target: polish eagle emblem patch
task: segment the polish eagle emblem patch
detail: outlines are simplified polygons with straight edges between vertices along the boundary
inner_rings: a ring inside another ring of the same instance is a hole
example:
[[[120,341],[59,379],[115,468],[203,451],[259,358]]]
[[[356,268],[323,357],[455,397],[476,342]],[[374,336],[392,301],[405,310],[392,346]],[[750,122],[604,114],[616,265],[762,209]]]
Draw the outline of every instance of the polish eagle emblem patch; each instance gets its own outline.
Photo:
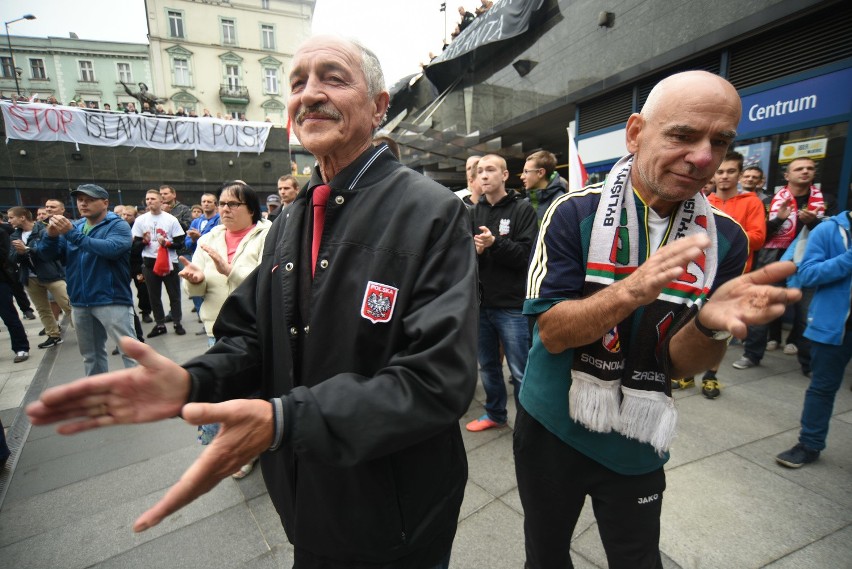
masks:
[[[391,319],[396,301],[398,288],[371,281],[370,280],[367,284],[361,309],[361,316],[369,320],[374,323],[387,322]]]

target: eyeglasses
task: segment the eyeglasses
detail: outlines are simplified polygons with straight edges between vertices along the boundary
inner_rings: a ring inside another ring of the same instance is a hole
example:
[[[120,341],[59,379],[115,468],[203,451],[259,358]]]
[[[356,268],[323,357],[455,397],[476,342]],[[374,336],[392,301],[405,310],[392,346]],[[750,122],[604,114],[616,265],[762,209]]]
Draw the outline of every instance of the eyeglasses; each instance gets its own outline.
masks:
[[[523,174],[528,175],[532,173],[537,172],[543,168],[537,168],[535,169],[525,169],[523,170]]]
[[[245,202],[220,202],[218,206],[223,208],[226,207],[230,209],[235,209],[239,207],[240,206],[245,205]]]

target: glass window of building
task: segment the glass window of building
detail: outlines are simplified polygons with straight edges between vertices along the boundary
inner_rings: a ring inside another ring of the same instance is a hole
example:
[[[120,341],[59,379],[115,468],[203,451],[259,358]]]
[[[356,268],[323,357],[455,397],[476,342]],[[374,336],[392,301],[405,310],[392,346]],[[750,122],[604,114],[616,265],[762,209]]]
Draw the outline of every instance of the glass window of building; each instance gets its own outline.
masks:
[[[117,65],[118,77],[120,81],[127,83],[132,82],[132,78],[131,67],[129,63],[118,62]]]
[[[31,79],[46,79],[46,74],[45,67],[43,59],[38,59],[34,58],[30,60]]]
[[[169,29],[169,33],[170,37],[179,38],[184,38],[183,14],[178,11],[168,11]]]
[[[269,9],[269,0],[261,0],[262,9]]]
[[[11,57],[0,57],[0,66],[2,66],[2,77],[13,77],[13,66]]]
[[[236,38],[235,21],[232,19],[221,19],[222,40],[223,44],[232,45],[236,43]]]
[[[264,68],[264,76],[265,89],[266,93],[271,94],[279,94],[279,87],[278,70],[273,68]]]
[[[174,58],[173,61],[174,75],[175,85],[187,86],[190,85],[190,77],[188,60],[181,58]]]
[[[83,61],[79,61],[80,75],[80,80],[83,82],[94,82],[95,78],[93,64],[91,61],[81,60]]]
[[[238,89],[240,85],[239,72],[239,67],[236,65],[226,65],[226,77],[227,85],[229,89],[234,90]]]
[[[262,40],[262,48],[264,49],[275,50],[275,42],[274,25],[261,24]]]
[[[765,188],[767,194],[774,194],[786,185],[785,175],[787,165],[796,158],[810,158],[817,164],[814,185],[820,188],[826,201],[827,215],[832,215],[850,207],[852,203],[839,203],[840,187],[840,176],[848,131],[848,122],[806,128],[763,137],[739,140],[734,145],[735,149],[744,155],[744,165],[759,165],[766,176]]]

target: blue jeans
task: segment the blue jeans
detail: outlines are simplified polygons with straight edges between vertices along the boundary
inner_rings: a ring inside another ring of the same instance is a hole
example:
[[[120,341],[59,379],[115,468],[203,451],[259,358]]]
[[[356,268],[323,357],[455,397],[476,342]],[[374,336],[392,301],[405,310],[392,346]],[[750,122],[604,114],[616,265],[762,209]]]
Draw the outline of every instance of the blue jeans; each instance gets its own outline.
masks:
[[[529,322],[520,309],[482,308],[480,310],[479,326],[478,357],[481,376],[486,395],[485,411],[491,420],[501,424],[507,422],[507,392],[501,364],[499,349],[501,342],[511,375],[516,405],[524,374],[530,347]]]
[[[132,306],[126,305],[107,305],[103,306],[83,307],[75,306],[72,315],[77,335],[79,350],[84,361],[85,374],[89,376],[108,372],[108,362],[107,343],[108,339],[117,346],[122,335],[136,338]],[[136,362],[121,352],[125,368],[135,367]]]
[[[801,419],[801,427],[799,442],[811,449],[820,451],[827,447],[825,443],[836,394],[841,385],[846,367],[852,357],[852,333],[847,332],[842,345],[837,346],[811,341],[811,362],[812,378],[805,395],[804,404]]]

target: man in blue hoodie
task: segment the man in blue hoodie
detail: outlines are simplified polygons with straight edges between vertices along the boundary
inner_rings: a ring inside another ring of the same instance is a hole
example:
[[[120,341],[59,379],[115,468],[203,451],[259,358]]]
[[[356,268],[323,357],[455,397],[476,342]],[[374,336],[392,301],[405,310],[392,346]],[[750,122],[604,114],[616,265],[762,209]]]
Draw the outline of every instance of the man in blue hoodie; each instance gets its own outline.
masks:
[[[39,243],[40,253],[47,258],[65,258],[66,278],[80,352],[84,360],[86,376],[108,372],[107,342],[109,338],[116,345],[122,336],[135,337],[128,257],[132,241],[130,227],[121,217],[109,211],[109,193],[103,188],[94,184],[83,184],[70,193],[76,200],[78,209],[83,219],[72,222],[63,216],[54,215],[49,218],[46,237]],[[122,353],[125,368],[135,366],[137,362]]]
[[[847,210],[818,225],[810,234],[802,261],[799,265],[797,275],[801,286],[816,288],[809,308],[805,337],[811,340],[811,382],[805,394],[799,441],[794,447],[778,455],[776,461],[785,467],[796,468],[815,461],[826,446],[826,439],[836,394],[842,382],[845,369],[852,357],[852,318],[850,314],[850,296],[852,289],[852,236],[850,232],[850,212]]]

